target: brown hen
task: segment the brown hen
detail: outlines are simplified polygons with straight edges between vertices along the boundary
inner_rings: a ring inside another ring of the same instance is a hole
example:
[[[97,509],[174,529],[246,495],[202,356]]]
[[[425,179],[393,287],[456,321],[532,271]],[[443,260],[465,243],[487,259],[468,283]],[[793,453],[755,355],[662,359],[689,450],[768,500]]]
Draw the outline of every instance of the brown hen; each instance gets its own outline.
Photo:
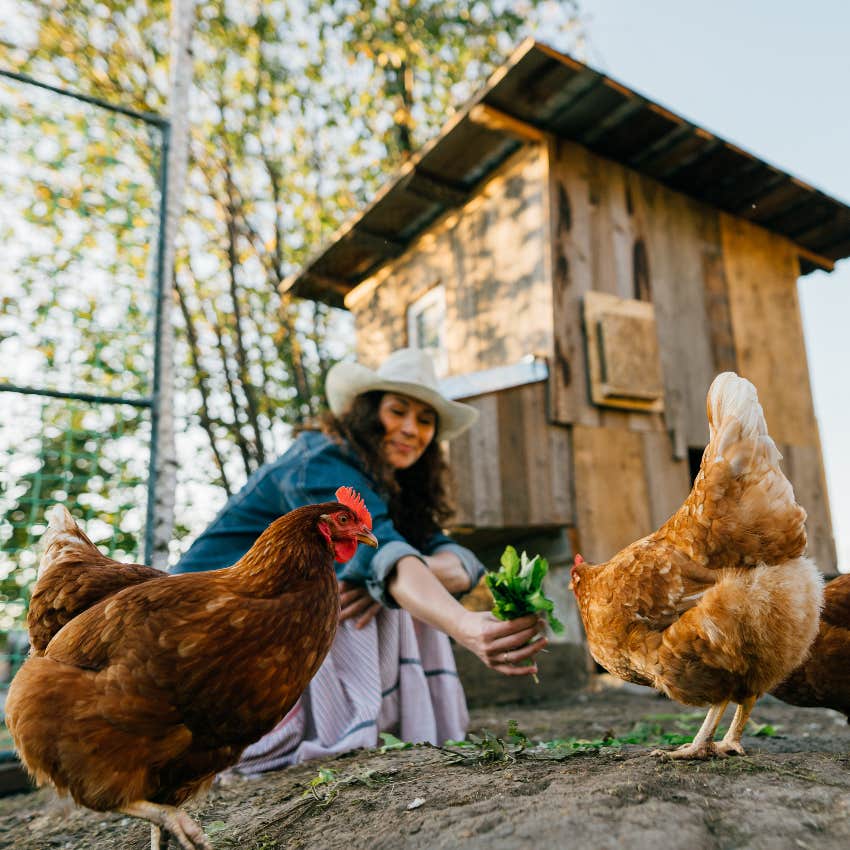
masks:
[[[174,575],[140,575],[135,568],[112,565],[128,586],[118,589],[102,576],[108,565],[63,509],[54,512],[44,571],[37,586],[53,630],[60,611],[75,611],[98,592],[80,592],[86,567],[83,551],[90,546],[91,588],[100,587],[100,600],[62,626],[42,649],[26,661],[11,684],[6,705],[7,722],[23,762],[39,783],[49,782],[78,803],[99,811],[113,810],[151,821],[153,850],[172,834],[185,850],[210,850],[202,830],[179,806],[209,786],[216,773],[236,763],[243,749],[271,729],[290,709],[324,660],[337,629],[339,597],[333,562],[351,559],[359,542],[377,545],[363,501],[348,488],[339,488],[336,502],[299,508],[273,522],[235,566],[222,570]],[[61,572],[68,572],[68,599],[61,600]]]
[[[770,692],[784,701],[795,705],[830,708],[843,713],[850,724],[850,575],[843,575],[829,582],[824,591],[824,603],[820,618],[819,631],[804,662]]]
[[[801,663],[817,631],[823,581],[813,562],[802,556],[806,545],[805,512],[795,501],[792,488],[779,467],[780,455],[768,433],[754,385],[732,373],[723,373],[712,382],[706,402],[711,436],[692,490],[682,507],[655,533],[634,543],[602,565],[584,564],[578,556],[571,578],[593,657],[606,669],[625,680],[652,686],[688,705],[710,705],[709,712],[693,743],[668,754],[674,758],[700,758],[744,752],[739,740],[755,701]],[[729,729],[721,742],[712,740],[728,702],[738,706]]]

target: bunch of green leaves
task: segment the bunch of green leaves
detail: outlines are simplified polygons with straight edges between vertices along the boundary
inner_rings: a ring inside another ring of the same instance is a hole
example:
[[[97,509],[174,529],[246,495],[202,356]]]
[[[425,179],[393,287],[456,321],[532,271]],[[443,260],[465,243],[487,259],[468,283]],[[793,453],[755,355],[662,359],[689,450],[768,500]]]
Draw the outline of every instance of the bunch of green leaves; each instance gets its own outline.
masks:
[[[543,593],[542,584],[549,567],[547,560],[539,555],[529,558],[524,550],[520,556],[514,547],[508,545],[501,557],[501,569],[497,572],[487,574],[486,581],[494,599],[493,615],[502,620],[511,620],[527,615],[545,613],[550,627],[555,634],[561,634],[564,629],[563,624],[553,615],[554,603]]]

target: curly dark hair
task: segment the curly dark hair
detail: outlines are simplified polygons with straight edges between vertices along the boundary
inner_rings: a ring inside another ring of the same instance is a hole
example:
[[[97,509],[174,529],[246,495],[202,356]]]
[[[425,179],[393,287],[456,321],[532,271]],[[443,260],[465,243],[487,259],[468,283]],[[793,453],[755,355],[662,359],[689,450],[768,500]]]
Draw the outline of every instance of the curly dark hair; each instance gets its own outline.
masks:
[[[384,391],[370,391],[357,396],[347,412],[338,417],[328,413],[323,420],[323,430],[331,437],[349,445],[361,460],[368,474],[372,477],[387,500],[389,514],[397,530],[415,547],[421,549],[432,535],[440,531],[454,512],[450,501],[448,489],[448,465],[438,440],[433,439],[417,462],[407,469],[396,470],[385,460],[379,448],[386,431],[377,414]]]

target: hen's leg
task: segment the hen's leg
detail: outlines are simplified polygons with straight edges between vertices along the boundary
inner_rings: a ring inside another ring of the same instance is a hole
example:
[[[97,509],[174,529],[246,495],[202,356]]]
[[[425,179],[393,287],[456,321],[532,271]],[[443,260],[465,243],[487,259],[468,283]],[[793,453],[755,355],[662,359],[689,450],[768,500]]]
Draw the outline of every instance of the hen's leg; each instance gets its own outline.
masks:
[[[719,755],[713,740],[716,731],[728,703],[728,700],[711,706],[701,727],[691,744],[684,745],[673,751],[654,750],[652,754],[674,759],[706,759]]]
[[[748,698],[738,705],[731,724],[724,737],[716,746],[719,752],[724,755],[730,755],[735,754],[744,755],[745,751],[740,742],[741,737],[757,698],[753,696]]]
[[[152,825],[173,836],[183,850],[213,850],[201,828],[190,816],[180,809],[172,806],[155,804],[148,801],[137,801],[121,809],[122,813],[149,821]],[[152,829],[152,849],[156,850],[153,840],[159,838]]]
[[[160,826],[152,823],[151,826],[151,850],[167,850],[169,842],[170,835],[167,830],[163,830]]]

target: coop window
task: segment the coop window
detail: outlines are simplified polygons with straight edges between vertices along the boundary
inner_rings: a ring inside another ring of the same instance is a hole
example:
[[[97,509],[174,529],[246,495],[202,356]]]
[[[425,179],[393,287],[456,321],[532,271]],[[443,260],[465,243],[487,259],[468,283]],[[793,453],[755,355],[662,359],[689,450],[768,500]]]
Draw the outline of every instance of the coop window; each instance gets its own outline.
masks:
[[[696,447],[690,446],[688,449],[689,475],[690,473],[691,486],[693,486],[700,469],[704,448],[705,447]]]
[[[448,364],[445,346],[444,331],[446,315],[446,306],[445,289],[442,284],[434,287],[410,305],[407,312],[408,340],[410,347],[426,350],[433,358],[438,376],[444,376],[447,372]]]

